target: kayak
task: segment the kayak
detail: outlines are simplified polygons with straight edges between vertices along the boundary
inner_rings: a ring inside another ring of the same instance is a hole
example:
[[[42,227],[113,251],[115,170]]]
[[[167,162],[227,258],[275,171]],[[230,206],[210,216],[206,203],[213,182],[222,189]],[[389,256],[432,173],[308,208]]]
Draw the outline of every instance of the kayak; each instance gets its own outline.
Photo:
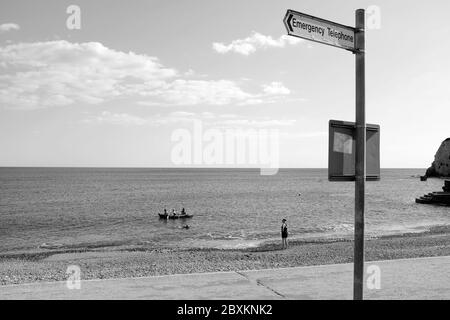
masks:
[[[167,215],[159,213],[159,215],[158,213],[160,219],[180,219],[191,218],[194,216],[192,215],[187,215],[189,214],[181,215]]]

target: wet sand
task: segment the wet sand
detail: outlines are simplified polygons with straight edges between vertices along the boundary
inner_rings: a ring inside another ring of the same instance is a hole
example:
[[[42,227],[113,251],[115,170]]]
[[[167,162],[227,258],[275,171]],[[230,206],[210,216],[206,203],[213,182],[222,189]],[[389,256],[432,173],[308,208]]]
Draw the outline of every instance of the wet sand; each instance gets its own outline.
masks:
[[[164,248],[158,249],[142,247],[114,249],[108,248],[78,251],[65,251],[51,250],[28,253],[16,253],[0,254],[0,284],[4,285],[45,281],[61,281],[67,279],[66,270],[69,265],[78,265],[81,270],[81,279],[100,279],[149,276],[201,272],[247,270],[345,263],[353,262],[353,242],[348,240],[337,240],[333,241],[291,241],[288,250],[281,250],[281,243],[269,243],[257,248],[239,249],[174,249]],[[444,256],[450,256],[450,231],[445,229],[416,234],[399,235],[367,240],[365,249],[366,261],[421,257]]]

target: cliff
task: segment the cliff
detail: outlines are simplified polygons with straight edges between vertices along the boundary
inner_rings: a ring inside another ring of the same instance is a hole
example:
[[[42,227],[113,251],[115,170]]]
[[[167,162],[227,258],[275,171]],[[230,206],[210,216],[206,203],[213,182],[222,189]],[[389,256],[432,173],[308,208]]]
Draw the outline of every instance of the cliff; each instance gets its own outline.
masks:
[[[435,155],[434,160],[430,167],[427,169],[426,174],[427,177],[450,177],[450,138],[448,138],[442,142],[438,150]]]

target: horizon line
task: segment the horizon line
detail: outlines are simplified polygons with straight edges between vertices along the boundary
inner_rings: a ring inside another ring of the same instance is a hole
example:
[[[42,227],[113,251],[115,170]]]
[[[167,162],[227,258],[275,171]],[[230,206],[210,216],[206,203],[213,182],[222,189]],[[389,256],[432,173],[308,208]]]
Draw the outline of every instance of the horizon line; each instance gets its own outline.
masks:
[[[100,169],[253,169],[257,170],[262,169],[328,169],[328,167],[283,167],[275,168],[253,167],[197,167],[193,166],[189,167],[178,167],[140,166],[1,166],[0,164],[0,168],[61,168]],[[386,169],[410,169],[425,170],[429,167],[382,167],[381,170]]]

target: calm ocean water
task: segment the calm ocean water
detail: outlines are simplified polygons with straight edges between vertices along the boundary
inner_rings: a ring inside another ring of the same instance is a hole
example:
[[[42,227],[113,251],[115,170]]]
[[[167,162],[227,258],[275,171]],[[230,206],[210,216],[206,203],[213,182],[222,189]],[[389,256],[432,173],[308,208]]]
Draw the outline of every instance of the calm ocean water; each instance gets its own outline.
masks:
[[[275,176],[259,176],[259,170],[247,169],[103,169],[69,168],[0,168],[0,252],[35,249],[46,246],[52,248],[75,248],[131,245],[199,247],[241,247],[252,246],[279,238],[280,219],[287,218],[291,238],[338,238],[352,235],[354,208],[354,182],[328,182],[326,169],[283,169]],[[415,197],[434,191],[440,191],[444,181],[439,179],[431,179],[421,183],[416,175],[423,174],[423,169],[382,169],[382,181],[367,183],[367,196],[366,231],[369,236],[425,231],[433,226],[450,225],[450,208],[415,204]],[[194,217],[186,222],[159,220],[157,215],[163,208],[180,210],[183,205]],[[185,222],[191,226],[188,230],[180,228]]]

